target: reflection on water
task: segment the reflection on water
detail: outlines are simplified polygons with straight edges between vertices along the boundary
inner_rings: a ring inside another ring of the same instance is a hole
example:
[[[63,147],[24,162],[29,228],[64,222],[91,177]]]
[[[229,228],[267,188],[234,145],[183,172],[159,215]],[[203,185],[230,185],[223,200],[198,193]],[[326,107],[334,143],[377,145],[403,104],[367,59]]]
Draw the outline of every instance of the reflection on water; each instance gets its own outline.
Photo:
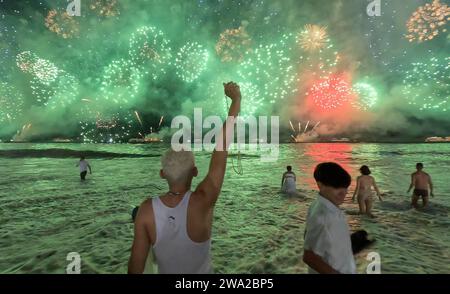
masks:
[[[306,183],[310,189],[316,189],[316,184],[314,180],[310,175],[313,175],[315,167],[319,164],[325,162],[337,162],[345,169],[351,174],[353,174],[352,161],[352,154],[353,146],[350,144],[341,143],[337,144],[306,144],[304,147],[304,154],[308,162],[307,167],[304,171],[304,173],[309,176],[305,179]]]
[[[280,159],[271,163],[261,162],[257,151],[245,151],[242,156],[243,176],[233,173],[230,159],[224,186],[215,210],[212,243],[213,264],[217,273],[306,273],[306,267],[301,260],[306,213],[317,192],[312,172],[319,162],[335,161],[342,165],[355,179],[362,164],[370,166],[381,190],[387,194],[383,203],[375,202],[373,211],[377,218],[371,219],[354,214],[359,210],[348,197],[342,207],[346,211],[351,230],[366,229],[377,241],[371,250],[381,254],[383,273],[450,273],[450,249],[449,218],[450,188],[447,171],[450,164],[450,144],[290,144],[280,146]],[[131,209],[148,197],[154,197],[166,191],[167,186],[159,176],[159,157],[169,146],[161,144],[148,145],[5,144],[0,144],[0,150],[39,149],[42,157],[12,158],[0,154],[0,273],[65,273],[67,252],[81,252],[83,273],[125,273],[133,234],[133,226],[130,220]],[[432,175],[436,189],[430,208],[421,212],[409,209],[410,195],[405,194],[417,161],[425,162],[425,170]],[[94,171],[86,183],[80,184],[75,157],[50,157],[45,150],[63,148],[81,151],[93,151],[88,159]],[[281,177],[287,165],[292,165],[297,175],[299,190],[306,198],[298,197],[286,198],[279,193]],[[200,176],[193,181],[195,187],[208,171],[210,153],[195,153]],[[365,258],[370,251],[364,251],[357,258],[358,272],[363,273],[368,262]],[[122,154],[144,155],[126,157]]]

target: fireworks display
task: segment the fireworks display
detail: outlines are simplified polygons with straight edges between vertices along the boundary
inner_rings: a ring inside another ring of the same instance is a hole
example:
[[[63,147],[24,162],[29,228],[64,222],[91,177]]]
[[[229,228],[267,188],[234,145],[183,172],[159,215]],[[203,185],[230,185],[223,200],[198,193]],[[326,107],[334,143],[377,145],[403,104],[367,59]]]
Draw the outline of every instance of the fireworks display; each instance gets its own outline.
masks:
[[[248,116],[256,116],[258,113],[259,108],[263,105],[263,100],[259,91],[259,88],[255,85],[249,82],[241,82],[240,85],[242,93],[243,96],[247,98],[243,103],[242,101],[241,110],[241,115],[245,118]]]
[[[10,74],[11,69],[16,51],[14,47],[17,46],[17,40],[16,36],[17,32],[14,26],[9,27],[0,21],[0,75],[4,77]]]
[[[339,62],[340,57],[339,53],[333,50],[334,49],[332,44],[329,44],[327,47],[316,54],[312,55],[309,55],[305,57],[302,56],[301,58],[303,70],[316,78],[321,78],[321,79],[325,78],[334,73]]]
[[[406,38],[411,42],[415,41],[420,42],[428,41],[432,40],[438,36],[440,32],[447,32],[446,24],[450,19],[450,7],[446,4],[440,2],[440,0],[433,0],[433,3],[428,3],[423,6],[420,6],[412,15],[406,24],[408,32]]]
[[[61,107],[63,108],[73,103],[77,98],[79,91],[79,85],[77,79],[73,76],[61,70],[53,63],[47,60],[40,58],[35,54],[29,51],[25,51],[16,55],[16,63],[18,68],[23,72],[31,75],[30,86],[32,94],[36,103],[41,106],[45,106],[54,109]]]
[[[55,65],[47,60],[39,58],[38,58],[33,65],[32,70],[32,72],[39,81],[44,84],[48,85],[56,80],[60,71]]]
[[[132,112],[120,112],[109,114],[102,114],[98,111],[93,121],[79,123],[80,129],[80,138],[83,143],[119,143],[128,140],[133,134],[133,129],[134,121]]]
[[[195,81],[200,75],[206,69],[209,58],[209,52],[201,45],[197,43],[189,43],[181,47],[176,56],[175,61],[175,65],[177,69],[176,73],[179,78],[188,83]]]
[[[90,0],[89,8],[93,11],[95,11],[98,15],[107,17],[111,17],[118,16],[120,13],[117,0]]]
[[[376,89],[371,85],[367,83],[362,82],[358,83],[357,83],[353,86],[353,90],[356,95],[357,93],[357,99],[352,102],[352,105],[356,108],[360,110],[366,110],[370,109],[375,106],[378,100],[378,93]]]
[[[70,16],[64,9],[64,11],[50,10],[45,20],[45,25],[49,30],[65,39],[71,38],[75,37],[79,35],[79,24],[74,17]]]
[[[47,107],[54,110],[57,109],[63,109],[67,107],[76,101],[79,93],[79,85],[77,80],[72,76],[66,73],[61,71],[57,79],[50,83],[43,83],[39,78],[33,78],[30,82],[30,87],[32,91],[32,94],[37,105]]]
[[[23,52],[18,54],[16,58],[16,63],[20,70],[24,72],[25,73],[32,73],[33,71],[34,65],[37,59],[36,55],[29,51],[25,51]]]
[[[123,123],[120,119],[122,113],[111,113],[101,109],[101,104],[89,99],[82,99],[79,107],[75,115],[79,121],[78,123],[80,134],[80,140],[84,143],[113,143],[122,142],[129,133],[130,128],[127,127],[127,124],[123,125]],[[120,131],[125,129],[126,129],[125,133]]]
[[[43,84],[37,79],[35,78],[30,81],[30,87],[32,94],[33,100],[34,98],[33,104],[35,104],[39,106],[44,106],[48,105],[49,100],[55,95],[55,89],[52,87],[48,85]]]
[[[450,57],[443,58],[441,59],[432,57],[428,62],[416,62],[411,65],[412,69],[407,71],[403,84],[403,93],[408,102],[408,104],[416,107],[422,111],[450,111]]]
[[[108,101],[120,105],[127,104],[133,101],[139,89],[140,81],[142,76],[138,69],[129,61],[122,59],[114,61],[104,69],[103,79],[100,90],[101,94],[100,101]]]
[[[329,41],[327,32],[327,28],[322,26],[307,24],[304,29],[298,36],[298,41],[300,44],[302,49],[306,51],[317,51],[325,47]]]
[[[221,33],[215,49],[217,54],[220,58],[222,62],[242,62],[244,58],[245,54],[251,51],[251,47],[252,41],[244,26],[241,26],[237,29],[229,29]]]
[[[23,110],[24,104],[24,98],[22,94],[18,92],[16,88],[4,82],[0,82],[0,125],[7,124],[12,122],[21,116]]]
[[[80,89],[79,81],[73,76],[65,72],[61,72],[61,75],[50,85],[53,85],[55,90],[54,94],[48,102],[46,106],[52,109],[64,109],[68,107],[77,101]]]
[[[123,142],[134,137],[144,138],[148,133],[147,122],[164,117],[163,124],[168,124],[175,115],[191,115],[194,108],[202,108],[204,115],[226,116],[227,106],[222,83],[232,81],[239,83],[243,95],[241,116],[246,117],[252,115],[302,117],[313,122],[322,121],[321,131],[331,133],[338,129],[350,137],[355,128],[349,127],[360,120],[379,128],[381,112],[392,111],[388,117],[400,116],[399,121],[420,122],[430,118],[440,126],[448,125],[449,96],[449,61],[448,22],[450,15],[448,2],[443,0],[413,1],[382,1],[382,16],[366,18],[364,9],[354,0],[343,1],[331,5],[332,15],[320,8],[330,4],[325,0],[290,1],[275,2],[266,0],[230,1],[136,0],[130,1],[108,0],[82,0],[81,16],[68,16],[65,5],[44,1],[14,1],[15,7],[2,1],[0,19],[0,72],[2,79],[2,125],[11,123],[16,132],[24,123],[32,125],[32,136],[62,134],[88,142]],[[14,135],[0,129],[0,140],[8,140]],[[386,122],[385,128],[397,133],[395,124]],[[371,125],[361,128],[372,133]]]
[[[258,86],[260,93],[266,102],[273,104],[297,92],[297,84],[299,80],[297,72],[297,63],[289,54],[292,49],[291,44],[292,35],[285,35],[279,42],[266,45],[260,45],[251,52],[247,54],[244,62],[242,63],[238,72],[242,80],[249,81]]]
[[[292,141],[298,143],[302,143],[315,142],[319,137],[318,133],[316,131],[317,127],[322,123],[318,122],[311,128],[308,127],[311,125],[311,121],[307,121],[305,125],[305,128],[303,130],[301,122],[298,123],[298,131],[297,131],[292,123],[292,121],[289,121],[292,132],[291,137]]]
[[[172,55],[168,40],[162,31],[150,26],[144,26],[135,31],[130,38],[130,47],[129,52],[132,62],[137,66],[142,68],[148,73],[150,73],[153,79],[157,79],[161,74],[165,73],[163,66],[166,63],[171,59]]]
[[[26,52],[19,53],[16,58],[16,63],[20,70],[26,73],[32,74],[35,78],[45,85],[49,85],[50,83],[55,81],[60,73],[60,71],[56,65],[47,60],[39,58],[38,56],[33,53],[29,51],[24,51]]]
[[[351,100],[353,94],[352,87],[345,80],[338,76],[331,76],[327,78],[314,83],[307,95],[309,97],[313,100],[316,105],[323,109],[334,109],[338,108],[346,103]]]

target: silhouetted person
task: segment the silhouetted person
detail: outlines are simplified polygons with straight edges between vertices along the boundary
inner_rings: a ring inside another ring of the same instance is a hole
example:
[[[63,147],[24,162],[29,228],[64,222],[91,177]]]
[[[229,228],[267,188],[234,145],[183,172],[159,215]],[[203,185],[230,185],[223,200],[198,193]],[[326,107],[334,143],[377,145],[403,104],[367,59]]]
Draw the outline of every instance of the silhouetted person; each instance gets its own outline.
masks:
[[[283,174],[282,178],[281,187],[282,192],[288,194],[295,194],[297,193],[296,184],[296,176],[294,172],[292,172],[292,168],[291,166],[287,166],[287,171]]]
[[[424,209],[428,205],[429,201],[429,194],[434,197],[432,180],[430,175],[423,171],[424,165],[421,163],[417,163],[416,167],[417,171],[411,175],[411,183],[407,193],[410,193],[411,189],[414,188],[412,199],[412,206],[417,209],[418,207],[418,201],[420,197],[422,197],[423,205]]]
[[[89,164],[85,159],[85,156],[81,156],[80,160],[77,164],[76,166],[78,167],[79,165],[80,169],[80,177],[82,181],[84,181],[86,177],[88,168],[91,175],[92,174],[92,170],[90,165]]]
[[[366,214],[370,217],[374,217],[371,212],[373,200],[372,186],[374,188],[380,201],[383,201],[375,180],[371,175],[371,172],[368,166],[365,165],[360,168],[361,175],[357,179],[357,184],[353,196],[352,201],[354,201],[356,196],[357,196],[359,207],[359,214]]]
[[[240,110],[241,100],[241,93],[238,85],[231,82],[224,85],[226,95],[232,99],[229,114],[230,119],[223,126],[220,135],[217,139],[216,147],[212,155],[208,172],[206,176],[193,192],[191,192],[191,182],[198,174],[193,153],[186,151],[176,152],[170,149],[162,158],[160,176],[168,182],[168,192],[157,198],[146,200],[139,207],[135,221],[134,239],[128,266],[128,273],[143,273],[150,250],[155,258],[159,274],[206,274],[212,272],[210,247],[214,208],[222,188],[225,174],[228,154],[229,139],[234,131],[235,120]]]
[[[346,170],[336,163],[329,162],[319,164],[314,171],[314,177],[317,183],[319,190],[318,198],[312,203],[308,211],[305,234],[303,261],[309,266],[309,273],[332,274],[338,273],[347,274],[352,274],[356,273],[356,267],[352,249],[350,233],[346,217],[339,207],[344,201],[351,183],[351,177]]]

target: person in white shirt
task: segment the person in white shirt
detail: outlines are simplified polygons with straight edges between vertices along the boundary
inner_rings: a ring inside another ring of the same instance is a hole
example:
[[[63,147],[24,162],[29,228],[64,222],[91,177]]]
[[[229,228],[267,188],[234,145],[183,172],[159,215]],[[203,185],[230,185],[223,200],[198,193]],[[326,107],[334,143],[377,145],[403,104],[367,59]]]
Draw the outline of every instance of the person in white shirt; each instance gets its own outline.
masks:
[[[290,195],[297,194],[296,183],[296,176],[294,172],[292,172],[292,166],[287,166],[287,171],[283,174],[282,178],[281,187],[282,194],[283,193]]]
[[[92,174],[92,170],[90,165],[89,165],[88,161],[86,161],[84,156],[81,156],[80,160],[77,164],[76,166],[80,168],[80,177],[82,181],[84,181],[86,177],[87,173],[88,168],[91,175]]]
[[[317,166],[314,173],[314,177],[319,188],[319,193],[318,197],[309,208],[305,233],[304,250],[303,260],[309,267],[309,273],[332,274],[356,274],[356,267],[352,247],[349,229],[345,215],[339,207],[343,202],[348,192],[348,188],[351,183],[351,176],[342,167],[335,163],[322,163]]]

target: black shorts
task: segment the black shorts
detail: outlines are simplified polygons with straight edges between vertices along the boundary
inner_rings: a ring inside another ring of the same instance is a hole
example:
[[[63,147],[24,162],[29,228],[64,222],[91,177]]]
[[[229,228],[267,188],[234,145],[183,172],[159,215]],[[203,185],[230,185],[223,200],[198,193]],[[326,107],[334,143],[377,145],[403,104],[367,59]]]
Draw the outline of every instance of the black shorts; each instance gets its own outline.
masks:
[[[428,190],[420,189],[415,189],[414,192],[414,196],[418,198],[418,197],[427,198],[429,197],[429,192]]]
[[[87,171],[83,171],[85,172],[81,172],[80,175],[81,180],[85,180],[86,174],[87,176]]]

